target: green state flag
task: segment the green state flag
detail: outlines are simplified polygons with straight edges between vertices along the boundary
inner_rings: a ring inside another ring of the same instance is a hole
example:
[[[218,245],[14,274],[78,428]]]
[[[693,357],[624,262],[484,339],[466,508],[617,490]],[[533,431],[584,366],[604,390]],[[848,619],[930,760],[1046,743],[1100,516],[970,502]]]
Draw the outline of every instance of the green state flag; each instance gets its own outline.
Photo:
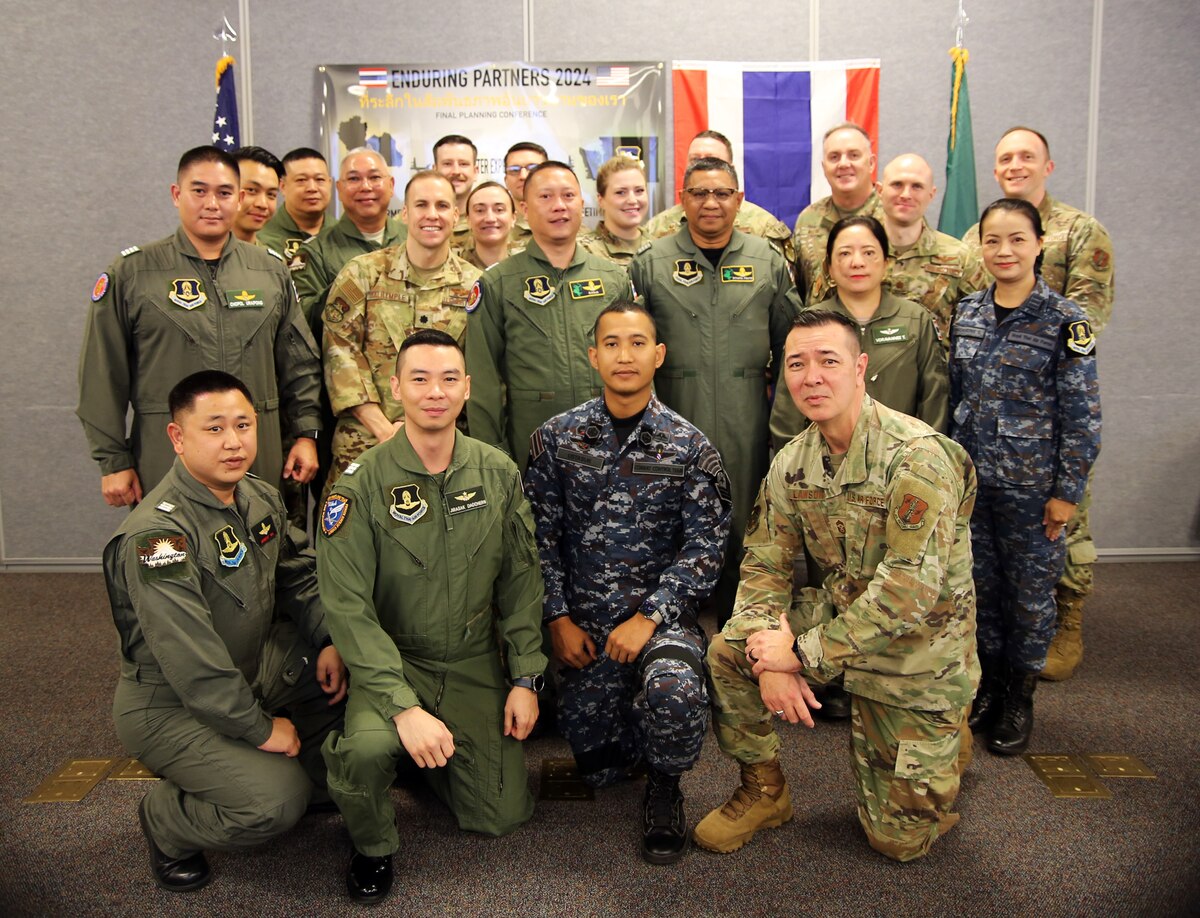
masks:
[[[949,51],[953,59],[949,133],[947,148],[946,183],[938,227],[939,231],[960,239],[978,220],[979,212],[976,187],[972,127],[966,69],[968,54],[966,48],[954,48]]]

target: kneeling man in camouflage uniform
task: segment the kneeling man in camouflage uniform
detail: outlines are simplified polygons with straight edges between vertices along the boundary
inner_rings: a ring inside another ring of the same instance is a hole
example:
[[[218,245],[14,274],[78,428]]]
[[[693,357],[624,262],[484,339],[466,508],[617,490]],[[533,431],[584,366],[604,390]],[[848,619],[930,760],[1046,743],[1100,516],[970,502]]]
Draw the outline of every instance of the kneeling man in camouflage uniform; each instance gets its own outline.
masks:
[[[790,394],[813,424],[775,457],[749,521],[734,616],[708,648],[717,735],[722,750],[741,764],[741,787],[696,827],[694,840],[708,850],[727,852],[743,846],[758,829],[778,826],[793,817],[788,787],[779,765],[779,739],[771,724],[772,715],[813,726],[807,707],[815,703],[804,677],[823,683],[843,672],[852,701],[851,749],[859,818],[873,848],[901,862],[919,857],[959,819],[952,810],[971,743],[965,717],[980,676],[975,649],[975,605],[969,525],[977,488],[974,467],[962,448],[920,421],[887,408],[864,394],[867,355],[861,353],[854,324],[837,313],[813,310],[798,317],[785,346],[784,376]],[[793,593],[793,561],[806,550],[827,575],[823,584]]]

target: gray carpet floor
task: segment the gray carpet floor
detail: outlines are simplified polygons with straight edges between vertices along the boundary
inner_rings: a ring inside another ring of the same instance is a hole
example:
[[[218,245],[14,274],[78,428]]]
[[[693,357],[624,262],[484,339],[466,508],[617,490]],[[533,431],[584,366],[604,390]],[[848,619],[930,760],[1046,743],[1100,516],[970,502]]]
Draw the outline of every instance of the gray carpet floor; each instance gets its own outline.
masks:
[[[957,805],[963,820],[922,862],[897,866],[868,848],[854,814],[846,725],[818,723],[816,730],[784,727],[784,763],[796,808],[796,819],[729,856],[693,851],[674,869],[646,865],[637,854],[640,783],[609,789],[588,802],[542,801],[529,825],[499,841],[460,833],[439,803],[422,793],[394,790],[403,844],[393,896],[374,913],[405,915],[733,916],[1138,915],[1200,915],[1200,697],[1195,662],[1200,643],[1200,564],[1100,564],[1086,624],[1086,661],[1074,680],[1038,688],[1033,753],[1135,754],[1157,773],[1155,780],[1106,780],[1112,799],[1055,799],[1021,758],[994,758],[979,744]],[[21,799],[68,758],[123,756],[111,723],[110,706],[116,675],[116,641],[99,575],[6,574],[0,577],[0,621],[5,637],[3,679],[7,694],[0,721],[0,915],[334,915],[355,909],[343,891],[349,843],[338,814],[311,816],[286,835],[250,852],[209,854],[215,878],[205,890],[183,896],[160,892],[150,878],[135,809],[145,785],[105,780],[80,803],[26,804]],[[709,737],[700,764],[684,779],[690,817],[697,818],[728,796],[737,775]],[[545,738],[528,743],[527,763],[536,794],[541,760],[569,755],[563,740]]]

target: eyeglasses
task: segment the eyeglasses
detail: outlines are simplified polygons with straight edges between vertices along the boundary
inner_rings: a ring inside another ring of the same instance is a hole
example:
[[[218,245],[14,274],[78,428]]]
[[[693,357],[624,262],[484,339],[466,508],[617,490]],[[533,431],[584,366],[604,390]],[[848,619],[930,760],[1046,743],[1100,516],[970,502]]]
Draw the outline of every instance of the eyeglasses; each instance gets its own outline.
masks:
[[[727,202],[738,193],[737,189],[723,188],[687,188],[684,192],[697,201],[703,202],[711,196],[721,203]]]
[[[517,175],[523,172],[530,172],[537,168],[541,163],[534,163],[536,164],[522,165],[514,165],[506,166],[504,171],[510,175]]]
[[[382,185],[386,180],[387,176],[376,174],[365,176],[351,175],[344,179],[344,184],[350,188],[357,188],[366,185],[377,187]]]

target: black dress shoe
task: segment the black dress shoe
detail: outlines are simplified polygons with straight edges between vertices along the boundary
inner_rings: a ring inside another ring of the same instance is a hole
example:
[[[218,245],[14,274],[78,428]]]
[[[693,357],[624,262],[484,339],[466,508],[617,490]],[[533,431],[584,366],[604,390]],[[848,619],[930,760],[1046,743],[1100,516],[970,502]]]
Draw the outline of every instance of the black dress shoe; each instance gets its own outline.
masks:
[[[999,661],[980,657],[982,674],[980,684],[973,702],[968,720],[968,725],[972,731],[984,733],[990,730],[1000,715],[1003,704],[1003,698],[1005,687],[1003,664]]]
[[[851,715],[851,698],[840,682],[827,684],[818,698],[822,707],[813,711],[814,715],[820,719],[831,721],[849,719]]]
[[[648,770],[643,809],[641,854],[648,863],[665,865],[677,862],[687,850],[690,835],[687,828],[678,776],[661,774],[652,768]]]
[[[1000,715],[989,736],[988,750],[997,755],[1016,755],[1024,752],[1029,744],[1034,724],[1033,709],[1033,696],[1037,686],[1038,674],[1017,672],[1009,675],[1005,685]]]
[[[355,901],[367,904],[378,902],[387,896],[393,884],[393,855],[379,856],[368,856],[355,851],[351,859],[347,875],[347,886],[350,897]]]
[[[160,850],[154,840],[146,821],[143,798],[139,803],[138,811],[140,826],[148,844],[152,874],[158,886],[166,891],[183,892],[199,889],[208,883],[211,877],[210,869],[202,850],[181,858],[172,858]]]

